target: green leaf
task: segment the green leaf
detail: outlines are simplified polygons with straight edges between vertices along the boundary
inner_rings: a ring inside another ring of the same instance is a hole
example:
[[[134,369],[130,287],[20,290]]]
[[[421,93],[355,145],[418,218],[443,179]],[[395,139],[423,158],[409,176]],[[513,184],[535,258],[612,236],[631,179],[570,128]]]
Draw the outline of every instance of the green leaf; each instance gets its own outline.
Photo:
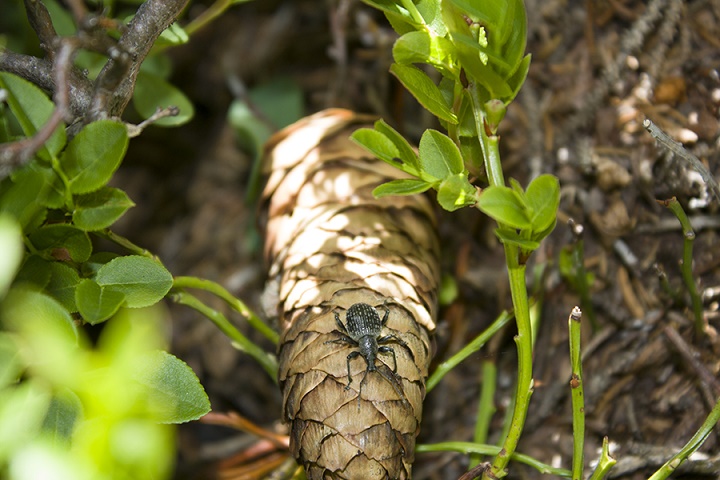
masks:
[[[521,237],[516,231],[502,228],[495,229],[496,236],[500,239],[502,243],[507,244],[514,245],[526,251],[535,251],[539,246],[539,242]]]
[[[0,391],[4,390],[6,386],[16,382],[20,377],[24,367],[21,355],[14,336],[6,332],[0,332]]]
[[[13,114],[17,119],[25,135],[31,137],[46,124],[55,108],[53,103],[44,92],[30,82],[10,73],[0,71],[0,87],[7,91],[7,102]],[[45,161],[57,155],[66,143],[65,125],[61,123],[38,153]]]
[[[437,179],[442,180],[451,175],[462,173],[464,170],[464,164],[459,150],[453,141],[447,136],[436,130],[428,129],[422,135],[419,146],[419,154],[421,171]]]
[[[304,92],[300,85],[289,77],[275,77],[267,82],[259,84],[251,89],[248,94],[249,100],[276,129],[282,129],[300,119],[304,113]]]
[[[526,229],[531,227],[531,223],[527,212],[527,208],[519,194],[515,191],[508,187],[502,186],[490,186],[483,190],[478,200],[478,208],[499,223],[518,229]]]
[[[92,251],[92,245],[87,233],[73,226],[64,224],[51,224],[43,227],[35,231],[29,236],[29,240],[37,250],[47,252],[55,258],[65,260],[68,255],[74,261],[80,263],[84,262],[89,258]]]
[[[22,447],[28,448],[37,437],[50,402],[50,396],[47,386],[39,381],[27,381],[13,388],[4,389],[0,398],[0,456],[4,459],[12,458],[12,453],[20,451]],[[9,478],[4,475],[3,478]]]
[[[29,283],[41,290],[45,288],[49,284],[52,274],[50,267],[51,262],[46,260],[39,255],[28,255],[25,259],[15,280],[15,284]]]
[[[186,123],[191,120],[194,115],[194,108],[192,102],[186,97],[184,93],[160,77],[141,71],[138,76],[133,96],[133,103],[137,111],[142,117],[146,119],[150,117],[159,109],[165,108],[173,106],[179,108],[179,115],[172,117],[167,117],[160,119],[152,124],[162,126],[178,126]]]
[[[39,172],[35,172],[27,167],[13,173],[12,178],[5,178],[0,185],[0,213],[8,214],[16,219],[24,231],[29,231],[42,223],[46,216],[47,210],[38,200],[38,192],[42,191],[44,183],[43,177]]]
[[[406,65],[416,63],[426,63],[432,65],[442,73],[454,79],[458,77],[458,70],[453,60],[454,47],[450,41],[443,37],[432,35],[427,31],[416,31],[407,33],[399,38],[395,43],[393,47],[393,58],[397,63]]]
[[[77,194],[88,193],[99,189],[107,183],[122,161],[128,145],[127,128],[121,123],[109,120],[100,120],[86,126],[68,145],[61,158],[61,167],[69,178],[71,192]]]
[[[182,423],[198,419],[210,411],[210,403],[208,397],[194,372],[186,363],[163,350],[145,354],[139,363],[141,367],[135,374],[135,379],[147,388],[154,419],[161,423]]]
[[[537,177],[529,184],[525,193],[525,198],[532,212],[531,223],[534,232],[544,232],[549,226],[554,225],[560,200],[560,188],[558,178],[553,175],[545,174]]]
[[[417,99],[420,104],[436,116],[452,124],[458,124],[457,116],[452,111],[439,89],[426,73],[413,66],[405,65],[395,63],[391,65],[390,70],[413,96]]]
[[[432,187],[432,184],[420,179],[397,179],[378,186],[372,192],[375,198],[379,198],[392,195],[401,195],[401,196],[417,194],[424,192]]]
[[[154,46],[166,45],[171,46],[183,45],[189,41],[189,36],[181,26],[175,22],[162,32],[158,38]]]
[[[7,291],[20,266],[24,253],[23,238],[22,231],[19,224],[14,218],[7,214],[0,214],[0,253],[0,293],[0,299],[2,299]]]
[[[476,196],[477,192],[476,188],[469,183],[467,173],[457,173],[446,178],[440,185],[438,189],[437,202],[446,210],[453,211],[463,207],[475,204],[477,200]]]
[[[71,389],[64,388],[53,395],[43,422],[42,428],[44,436],[49,439],[51,443],[62,446],[69,446],[76,422],[82,418],[83,408],[80,398]]]
[[[123,293],[126,297],[126,306],[132,308],[138,308],[152,305],[163,299],[172,286],[173,280],[171,274],[159,263],[146,257],[138,256],[117,257],[100,268],[95,280],[102,287],[107,287],[115,291]]]
[[[85,277],[94,277],[102,266],[103,266],[121,255],[111,252],[98,252],[91,255],[91,256],[81,267],[81,274]]]
[[[67,344],[62,344],[62,340],[69,344],[76,345],[78,341],[77,329],[70,314],[58,301],[43,293],[23,288],[15,288],[10,290],[3,305],[3,317],[7,324],[16,329],[22,329],[29,335],[38,335],[34,340],[43,343],[52,337],[54,346],[60,349],[65,349]],[[42,332],[48,338],[39,338]]]
[[[381,119],[374,123],[375,130],[383,134],[394,144],[398,151],[400,160],[407,166],[412,167],[416,173],[419,169],[418,155],[417,155],[407,140],[388,124]],[[410,172],[410,168],[404,171]],[[394,159],[395,163],[398,160]]]
[[[87,323],[94,325],[102,322],[108,319],[114,315],[125,301],[125,295],[121,292],[98,285],[98,283],[91,279],[85,279],[80,282],[75,291],[75,300],[79,312]]]
[[[84,195],[80,195],[75,198],[75,209],[72,216],[73,222],[78,228],[87,231],[94,231],[103,229],[109,227],[129,209],[135,205],[123,190],[110,187],[104,187],[97,191]]]
[[[65,205],[65,187],[62,180],[52,167],[44,165],[39,162],[32,162],[28,165],[28,169],[39,174],[42,179],[43,184],[40,191],[37,194],[37,202],[46,207],[54,209],[59,209]]]
[[[396,145],[387,137],[381,132],[368,128],[360,128],[351,134],[350,139],[370,152],[378,158],[391,165],[401,168],[400,153]]]
[[[73,313],[78,311],[75,300],[75,290],[80,280],[77,271],[69,266],[59,262],[50,262],[49,267],[51,274],[50,281],[46,287],[46,292],[58,301],[68,312]]]

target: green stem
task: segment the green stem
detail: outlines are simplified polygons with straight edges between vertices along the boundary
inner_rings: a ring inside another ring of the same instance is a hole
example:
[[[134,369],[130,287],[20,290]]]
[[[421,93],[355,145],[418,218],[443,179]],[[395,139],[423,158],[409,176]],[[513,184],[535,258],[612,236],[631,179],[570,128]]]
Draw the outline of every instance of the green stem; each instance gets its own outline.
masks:
[[[696,235],[689,220],[682,207],[675,197],[668,200],[659,202],[672,211],[678,219],[681,225],[684,239],[683,252],[683,258],[681,262],[681,272],[684,283],[691,297],[691,302],[695,320],[695,326],[696,334],[698,338],[705,334],[705,326],[702,300],[698,292],[696,283],[694,279],[692,270],[693,250],[693,245]]]
[[[433,444],[420,444],[416,446],[416,453],[424,453],[446,451],[458,452],[467,454],[496,455],[500,452],[501,448],[494,445],[487,445],[468,442],[444,442]],[[556,468],[538,461],[527,455],[517,453],[513,453],[511,457],[513,461],[516,461],[533,467],[541,473],[565,477],[570,477],[571,473],[568,469]]]
[[[581,358],[581,327],[582,311],[576,306],[572,311],[568,320],[571,367],[572,371],[570,386],[571,390],[573,423],[573,442],[572,475],[572,480],[582,480],[584,461],[584,446],[585,426],[584,403],[584,393]]]
[[[667,478],[691,455],[702,445],[715,428],[720,420],[720,397],[717,402],[704,422],[696,433],[680,451],[670,459],[657,471],[647,480],[663,480]]]
[[[532,331],[525,278],[526,266],[518,262],[519,249],[512,245],[505,244],[506,262],[508,266],[509,277],[518,333],[515,339],[518,351],[518,372],[515,401],[510,428],[500,451],[493,461],[491,472],[483,475],[483,480],[490,480],[493,474],[495,478],[502,478],[507,474],[505,469],[519,442],[526,418],[533,389],[532,366]]]
[[[171,296],[172,300],[179,304],[185,305],[199,312],[208,318],[227,336],[233,341],[233,345],[240,350],[245,352],[257,361],[274,381],[277,382],[277,359],[251,341],[244,335],[221,313],[209,307],[193,295],[183,291],[176,291]]]
[[[114,243],[124,248],[131,253],[134,254],[147,257],[159,262],[158,257],[148,250],[136,245],[128,239],[116,234],[109,229],[104,229],[93,233]]]
[[[215,282],[209,280],[186,276],[174,277],[174,287],[179,289],[186,288],[193,288],[203,290],[211,293],[223,300],[233,309],[245,317],[250,325],[264,336],[275,344],[279,341],[279,335],[239,299],[234,296],[222,286]]]
[[[505,184],[500,158],[498,142],[500,138],[496,135],[489,135],[485,127],[485,117],[481,102],[478,96],[477,87],[472,83],[468,88],[471,98],[476,128],[482,151],[485,168],[488,179],[490,185],[504,186]]]
[[[487,341],[513,318],[512,314],[504,311],[491,325],[471,342],[450,358],[439,365],[433,373],[428,379],[426,386],[427,392],[431,391],[447,373],[464,360],[481,349]]]
[[[616,464],[616,460],[610,456],[609,449],[609,444],[608,437],[604,437],[602,447],[601,454],[596,468],[593,472],[589,479],[590,480],[601,480],[605,478],[609,472],[612,467]]]
[[[196,32],[210,23],[225,12],[233,3],[229,0],[217,0],[191,22],[187,24],[184,28],[189,37],[191,36]]]
[[[481,389],[474,435],[474,443],[479,444],[485,444],[487,441],[491,420],[496,410],[494,399],[496,388],[497,368],[494,361],[490,360],[482,361],[482,370]],[[471,454],[469,467],[473,467],[479,464],[483,457],[478,454]]]
[[[401,0],[401,3],[408,12],[412,18],[414,22],[420,25],[425,25],[425,21],[418,10],[416,6],[412,0]]]

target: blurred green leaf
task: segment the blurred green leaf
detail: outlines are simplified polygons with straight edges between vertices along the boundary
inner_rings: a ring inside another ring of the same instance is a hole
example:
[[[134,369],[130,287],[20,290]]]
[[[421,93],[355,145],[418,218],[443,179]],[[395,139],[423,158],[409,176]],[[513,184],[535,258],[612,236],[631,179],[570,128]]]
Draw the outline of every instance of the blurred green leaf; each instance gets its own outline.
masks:
[[[86,231],[94,231],[103,229],[109,227],[123,215],[127,210],[135,205],[123,190],[110,187],[104,187],[97,191],[83,195],[78,195],[75,199],[75,209],[72,215],[73,223],[79,228]]]
[[[189,41],[189,36],[181,26],[174,22],[160,34],[154,45],[155,46],[172,46],[183,45]]]
[[[15,387],[3,389],[0,398],[0,458],[5,459],[9,458],[11,454],[22,449],[38,434],[50,402],[50,394],[40,382],[34,382],[25,382]]]
[[[419,155],[421,171],[441,181],[451,175],[463,173],[464,169],[464,164],[459,150],[453,141],[447,136],[436,130],[428,129],[422,135],[419,146]]]
[[[158,351],[145,354],[139,363],[140,369],[136,371],[134,376],[136,380],[147,388],[154,413],[153,419],[162,423],[183,423],[198,419],[210,411],[210,403],[208,397],[194,372],[186,363],[174,356],[164,351]]]
[[[178,116],[161,118],[152,124],[159,126],[178,126],[186,123],[191,120],[194,115],[194,107],[192,103],[183,92],[160,77],[141,71],[138,75],[133,96],[133,104],[140,116],[146,119],[151,117],[157,110],[173,106],[179,108]]]
[[[458,173],[453,175],[446,177],[442,182],[438,188],[438,193],[437,198],[438,202],[445,210],[454,211],[460,208],[471,205],[476,204],[476,189],[468,182],[467,173]]]
[[[517,229],[526,229],[531,227],[531,223],[526,206],[518,193],[509,187],[501,186],[489,186],[483,190],[478,199],[478,208],[499,223]]]
[[[160,264],[146,257],[132,255],[113,259],[99,269],[95,279],[99,285],[124,294],[126,298],[126,306],[130,308],[138,308],[153,305],[162,299],[172,287],[173,280],[171,274]]]
[[[0,213],[7,213],[16,219],[24,231],[29,231],[42,223],[46,216],[47,210],[38,200],[38,192],[43,191],[44,181],[41,173],[35,172],[28,168],[23,168],[0,182]]]
[[[29,240],[38,251],[42,252],[46,252],[56,258],[63,259],[67,255],[75,262],[81,263],[85,261],[89,258],[92,251],[92,245],[87,233],[71,225],[63,224],[52,224],[41,227],[29,235]]]
[[[439,89],[426,73],[413,66],[394,63],[390,68],[390,70],[413,96],[417,99],[420,104],[436,116],[452,124],[458,124],[457,116],[453,112],[443,96]]]
[[[398,179],[380,185],[373,190],[373,195],[377,198],[393,195],[409,195],[418,194],[426,191],[432,187],[432,184],[420,179]]]
[[[10,73],[0,71],[0,87],[7,91],[7,103],[20,125],[25,135],[30,138],[47,123],[55,108],[53,103],[44,92],[30,82]],[[66,143],[65,125],[61,122],[43,147],[38,151],[38,155],[47,161],[52,157],[57,155]]]
[[[108,120],[101,120],[87,125],[68,145],[61,158],[61,167],[67,175],[72,193],[79,194],[88,193],[99,189],[107,183],[122,161],[128,145],[128,138],[126,126],[119,122]]]
[[[0,393],[7,386],[16,382],[19,378],[24,367],[16,340],[11,334],[4,332],[0,332]]]
[[[73,431],[78,421],[82,419],[83,406],[78,395],[68,388],[62,388],[53,394],[51,401],[42,425],[43,435],[46,439],[49,439],[51,443],[69,446]]]
[[[0,253],[0,288],[0,301],[4,296],[8,289],[20,266],[24,254],[23,237],[21,228],[17,221],[9,215],[0,213]]]
[[[101,286],[92,279],[83,279],[78,285],[75,291],[75,301],[80,314],[86,322],[94,325],[102,322],[110,318],[115,314],[125,301],[125,295],[121,292]]]

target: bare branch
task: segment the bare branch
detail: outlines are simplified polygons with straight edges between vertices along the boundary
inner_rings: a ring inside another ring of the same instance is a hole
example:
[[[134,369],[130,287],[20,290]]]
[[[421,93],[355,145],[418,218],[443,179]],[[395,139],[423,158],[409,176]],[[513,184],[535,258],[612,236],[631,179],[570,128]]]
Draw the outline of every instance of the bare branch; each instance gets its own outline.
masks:
[[[55,80],[53,74],[53,62],[48,60],[26,55],[17,54],[7,50],[0,50],[0,70],[15,74],[31,82],[43,90],[51,94],[55,92]],[[92,84],[77,68],[72,68],[69,74],[68,83],[69,89],[69,110],[76,117],[83,116],[90,104],[92,88]]]
[[[97,79],[90,111],[85,119],[86,123],[102,118],[120,116],[126,107],[132,95],[137,75],[141,64],[148,54],[158,36],[171,24],[180,13],[188,0],[148,0],[139,9],[118,43],[117,50],[108,52],[111,58],[101,72]]]
[[[53,48],[57,34],[52,23],[48,10],[42,2],[35,0],[24,0],[28,20],[31,26],[36,33],[40,41],[40,46],[47,54],[49,60],[53,60],[55,54]]]
[[[68,124],[74,119],[69,107],[70,96],[69,79],[70,73],[73,69],[73,58],[77,48],[77,40],[72,38],[65,38],[57,42],[60,46],[56,51],[53,73],[54,82],[57,87],[54,100],[56,107],[45,125],[31,137],[16,142],[0,145],[0,178],[4,178],[14,169],[28,162],[32,157],[52,135],[64,119]]]

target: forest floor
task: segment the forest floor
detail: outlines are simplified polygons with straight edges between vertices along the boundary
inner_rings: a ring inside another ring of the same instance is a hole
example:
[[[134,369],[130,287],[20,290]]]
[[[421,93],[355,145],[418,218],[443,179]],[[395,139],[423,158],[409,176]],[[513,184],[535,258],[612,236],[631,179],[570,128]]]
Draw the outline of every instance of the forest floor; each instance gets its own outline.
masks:
[[[529,283],[541,306],[534,357],[535,391],[519,451],[550,464],[569,468],[572,448],[567,318],[575,304],[585,311],[583,343],[587,425],[586,464],[597,458],[602,438],[608,436],[619,461],[611,478],[644,479],[691,438],[720,395],[720,312],[720,216],[699,175],[681,158],[667,154],[641,125],[646,116],[698,157],[715,177],[720,169],[720,3],[716,0],[528,0],[528,51],[533,57],[528,79],[501,126],[501,146],[506,175],[524,183],[541,172],[559,176],[563,195],[557,228],[531,260]],[[121,221],[124,234],[157,253],[174,275],[195,275],[219,281],[259,313],[266,274],[255,210],[244,200],[252,159],[240,150],[227,119],[231,78],[250,88],[284,78],[301,89],[306,115],[328,107],[344,107],[381,116],[416,141],[424,129],[437,127],[388,72],[395,35],[381,15],[355,0],[266,0],[238,5],[171,54],[175,65],[174,82],[195,102],[198,116],[180,130],[151,129],[131,143],[129,155],[115,179],[138,205]],[[511,305],[502,252],[488,221],[472,209],[453,213],[438,211],[444,271],[456,281],[459,294],[452,304],[442,307],[436,337],[438,362],[457,351]],[[251,359],[238,352],[212,324],[189,310],[172,306],[174,351],[194,368],[209,393],[216,413],[234,412],[265,429],[282,434],[280,394],[275,384]],[[492,441],[497,441],[512,392],[516,369],[513,327],[508,327],[476,355],[451,372],[427,398],[419,443],[472,440],[483,361],[495,362],[499,373]],[[223,427],[195,424],[181,428],[179,478],[243,478],[235,468],[240,462],[269,461],[267,445],[252,435]],[[675,196],[685,208],[696,232],[693,272],[702,296],[708,335],[697,338],[679,266],[684,241],[678,220],[657,201]],[[452,453],[418,454],[414,469],[414,479],[455,479],[467,470],[468,456]],[[585,267],[590,279],[590,304],[583,304],[573,282],[562,276],[560,257],[578,246],[583,241]],[[716,429],[701,449],[709,461],[693,463],[675,478],[718,478],[720,470],[720,432]],[[539,478],[537,471],[511,462],[510,479]],[[195,17],[205,6],[194,5],[187,14]],[[670,287],[663,288],[661,270]]]

